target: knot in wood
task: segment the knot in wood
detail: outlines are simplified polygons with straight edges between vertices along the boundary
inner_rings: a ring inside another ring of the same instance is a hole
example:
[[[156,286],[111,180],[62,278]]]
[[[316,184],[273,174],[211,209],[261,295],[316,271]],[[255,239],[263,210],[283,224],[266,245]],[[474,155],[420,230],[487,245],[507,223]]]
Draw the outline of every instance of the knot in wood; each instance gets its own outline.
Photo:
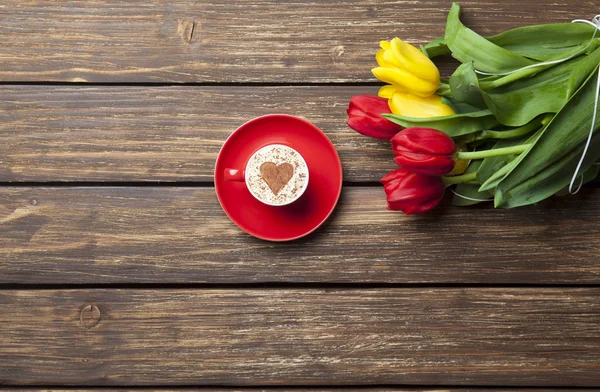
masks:
[[[345,47],[342,45],[337,45],[339,46],[335,46],[332,50],[332,59],[334,63],[337,63],[343,61],[339,58],[341,58],[345,52]]]
[[[194,20],[180,20],[177,27],[178,31],[177,30],[178,34],[183,42],[189,44],[191,43],[193,38],[196,27],[197,22]]]
[[[83,327],[87,329],[94,328],[100,321],[101,317],[101,313],[99,309],[96,305],[87,305],[81,310],[80,317],[80,321]]]

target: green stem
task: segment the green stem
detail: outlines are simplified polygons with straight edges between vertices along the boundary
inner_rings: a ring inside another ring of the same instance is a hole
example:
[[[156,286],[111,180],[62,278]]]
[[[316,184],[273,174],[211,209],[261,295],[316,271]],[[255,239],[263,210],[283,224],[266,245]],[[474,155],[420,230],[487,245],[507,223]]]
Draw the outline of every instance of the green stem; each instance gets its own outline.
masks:
[[[532,144],[524,144],[520,145],[502,148],[487,150],[467,152],[457,152],[457,159],[473,160],[506,155],[519,154],[523,152],[529,148]]]
[[[526,135],[532,132],[537,130],[541,127],[546,125],[554,116],[550,114],[548,114],[543,116],[539,116],[528,123],[520,127],[507,130],[500,131],[488,130],[483,130],[474,134],[475,135],[472,140],[499,139],[507,139],[514,138]]]
[[[442,81],[441,81],[438,89],[435,93],[441,96],[451,96],[451,90],[449,84]]]
[[[483,130],[480,134],[476,136],[475,140],[482,140],[491,138],[496,139],[507,139],[519,137],[530,133],[535,130],[539,129],[541,122],[532,122],[523,126],[509,130],[503,131]]]
[[[443,176],[444,183],[447,185],[451,185],[463,183],[471,181],[476,180],[476,172],[471,172],[473,173],[469,173],[456,176]]]
[[[522,70],[506,75],[494,80],[484,80],[480,81],[479,85],[482,90],[487,91],[500,87],[512,82],[532,75],[540,72],[552,66],[552,64],[529,68]]]

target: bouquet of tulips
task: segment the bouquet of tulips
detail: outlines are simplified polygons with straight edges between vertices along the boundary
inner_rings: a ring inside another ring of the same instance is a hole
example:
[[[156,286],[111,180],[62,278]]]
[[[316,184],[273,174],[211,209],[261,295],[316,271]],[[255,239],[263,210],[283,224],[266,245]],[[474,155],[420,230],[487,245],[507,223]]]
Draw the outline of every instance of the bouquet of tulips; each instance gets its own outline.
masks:
[[[398,38],[382,42],[376,57],[378,65],[371,72],[384,83],[377,96],[363,95],[352,97],[348,109],[348,126],[367,136],[389,139],[399,168],[382,178],[389,209],[403,210],[407,214],[428,212],[440,202],[447,187],[453,186],[455,205],[469,205],[493,199],[495,206],[509,208],[533,204],[554,195],[576,193],[583,184],[596,178],[600,167],[596,161],[600,159],[600,137],[595,131],[600,127],[599,98],[600,33],[600,15],[589,22],[536,25],[513,29],[495,36],[483,37],[463,25],[459,19],[460,7],[453,3],[448,16],[445,35],[418,49]],[[449,53],[461,63],[449,79],[443,80],[431,59]]]

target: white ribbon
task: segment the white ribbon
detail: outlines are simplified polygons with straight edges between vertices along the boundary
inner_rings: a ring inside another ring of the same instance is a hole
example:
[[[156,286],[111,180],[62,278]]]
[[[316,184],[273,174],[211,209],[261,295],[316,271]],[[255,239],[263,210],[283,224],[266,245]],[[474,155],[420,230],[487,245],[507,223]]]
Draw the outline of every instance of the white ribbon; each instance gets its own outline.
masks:
[[[596,37],[596,33],[600,30],[600,14],[594,17],[591,21],[580,19],[573,20],[572,23],[585,23],[595,27],[594,33],[588,44],[579,51],[565,58],[551,61],[537,63],[504,73],[488,73],[476,70],[475,72],[482,75],[495,76],[504,76],[512,74],[519,71],[536,67],[561,63],[577,56],[584,52],[592,43]],[[592,121],[589,134],[581,157],[576,168],[569,186],[569,190],[570,194],[575,194],[579,192],[583,183],[583,174],[581,175],[579,184],[576,190],[572,190],[576,180],[579,175],[579,171],[587,154],[587,152],[591,143],[597,117],[597,109],[600,93],[600,66],[598,70],[598,75]],[[483,200],[473,200],[476,201],[485,201]],[[467,197],[461,196],[467,199]]]
[[[487,199],[483,199],[473,198],[457,193],[454,189],[450,188],[451,192],[457,196],[464,199],[477,202],[484,202],[491,201],[495,200],[493,198]]]
[[[579,161],[569,186],[569,191],[571,194],[575,194],[579,192],[583,183],[583,173],[581,175],[580,183],[575,191],[572,189],[575,181],[578,175],[580,169],[584,161],[589,147],[591,143],[597,117],[597,108],[599,99],[600,91],[600,68],[599,68],[596,88],[595,97],[595,101],[593,111],[592,121],[589,134],[581,157]]]

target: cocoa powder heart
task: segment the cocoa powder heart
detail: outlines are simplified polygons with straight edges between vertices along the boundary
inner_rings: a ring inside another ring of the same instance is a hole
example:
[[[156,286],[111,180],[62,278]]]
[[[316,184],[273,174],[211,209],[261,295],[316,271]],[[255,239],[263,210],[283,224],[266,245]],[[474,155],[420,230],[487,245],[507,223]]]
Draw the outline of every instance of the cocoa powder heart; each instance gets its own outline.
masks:
[[[264,162],[260,167],[261,176],[266,183],[274,194],[277,195],[290,180],[293,177],[294,169],[292,165],[288,163],[284,163],[277,165],[272,162]]]

